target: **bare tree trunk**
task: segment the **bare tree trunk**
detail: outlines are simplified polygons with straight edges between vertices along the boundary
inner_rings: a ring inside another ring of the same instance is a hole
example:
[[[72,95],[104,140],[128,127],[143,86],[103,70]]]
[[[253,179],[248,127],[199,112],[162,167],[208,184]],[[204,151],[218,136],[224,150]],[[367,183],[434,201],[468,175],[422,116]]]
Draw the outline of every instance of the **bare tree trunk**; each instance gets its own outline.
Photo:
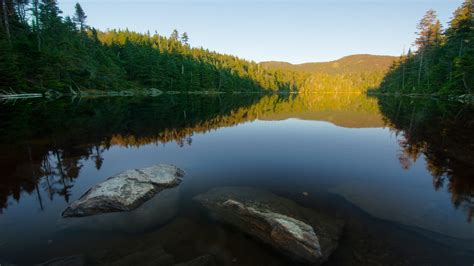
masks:
[[[399,106],[398,107],[396,116],[395,121],[398,121],[399,114],[402,104],[402,100],[399,101]]]
[[[11,39],[9,23],[8,18],[8,13],[7,9],[6,0],[2,0],[3,20],[5,29],[5,30],[7,37],[9,43],[11,44]]]
[[[403,57],[404,59],[402,63],[403,64],[402,73],[402,89],[404,92],[405,86],[405,64],[407,60],[406,58],[407,58],[405,54],[405,46],[403,49]]]
[[[41,41],[40,34],[39,17],[39,10],[38,5],[39,5],[38,1],[40,0],[34,0],[34,13],[35,19],[36,29],[37,45],[38,51],[41,51]]]
[[[17,14],[21,23],[24,24],[25,24],[26,20],[26,16],[24,6],[22,3],[17,3],[16,8],[17,6]]]
[[[415,113],[416,107],[414,107],[413,110],[410,121],[410,125],[408,133],[409,131],[410,135],[412,130],[413,125],[413,121]]]
[[[402,79],[402,90],[405,91],[405,64],[403,64],[403,68]]]
[[[422,52],[420,62],[418,77],[418,85],[420,85],[421,81],[421,75],[422,71],[423,61],[424,52]]]
[[[465,76],[466,78],[466,73],[463,73],[463,80],[462,78],[464,86],[466,90],[470,93],[471,92],[466,81]]]
[[[222,80],[222,73],[220,73],[219,85],[218,89],[220,92]]]

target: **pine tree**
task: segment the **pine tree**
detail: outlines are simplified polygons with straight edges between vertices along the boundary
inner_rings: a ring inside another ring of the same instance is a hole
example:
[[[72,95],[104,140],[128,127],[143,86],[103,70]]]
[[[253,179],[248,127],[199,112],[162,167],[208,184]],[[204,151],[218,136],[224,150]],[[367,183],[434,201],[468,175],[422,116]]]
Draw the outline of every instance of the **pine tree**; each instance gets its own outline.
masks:
[[[474,46],[471,44],[474,43],[474,7],[473,0],[465,0],[461,6],[456,10],[447,30],[443,32],[440,21],[436,18],[436,13],[432,10],[428,11],[418,26],[418,36],[416,43],[418,50],[414,55],[410,54],[404,59],[396,63],[385,77],[381,87],[382,92],[399,92],[400,87],[404,88],[402,93],[436,93],[454,95],[469,93],[474,93]]]
[[[39,4],[39,0],[33,0],[32,12],[32,16],[35,18],[32,21],[32,26],[36,36],[36,44],[38,52],[42,51],[41,50],[41,41],[40,22],[40,15]]]
[[[80,31],[82,31],[85,29],[86,25],[86,21],[87,17],[83,9],[79,3],[76,3],[75,8],[75,14],[73,18],[73,20],[79,27]]]
[[[7,89],[7,90],[17,88],[20,84],[20,74],[16,64],[15,56],[14,55],[11,46],[6,39],[2,39],[0,36],[0,89],[4,90]]]
[[[185,32],[184,32],[181,37],[181,42],[182,40],[183,44],[188,45],[189,39],[188,34]]]
[[[463,88],[464,92],[474,93],[474,48],[472,44],[474,43],[474,2],[471,0],[465,0],[461,6],[454,13],[453,19],[450,22],[450,27],[446,33],[448,39],[445,47],[449,48],[453,51],[454,63],[451,74],[452,78],[454,81],[453,86],[457,88]]]
[[[170,36],[170,39],[177,41],[179,38],[179,31],[178,33],[177,29],[174,29]]]
[[[3,22],[2,20],[4,31],[5,29],[6,36],[9,43],[11,43],[11,35],[10,30],[8,9],[7,5],[6,0],[0,0],[2,1],[1,5],[2,13]]]
[[[430,46],[436,41],[440,39],[441,31],[441,25],[434,10],[430,9],[426,13],[425,15],[417,26],[418,32],[417,31],[418,36],[415,43],[418,47],[419,51],[423,50],[426,47]]]

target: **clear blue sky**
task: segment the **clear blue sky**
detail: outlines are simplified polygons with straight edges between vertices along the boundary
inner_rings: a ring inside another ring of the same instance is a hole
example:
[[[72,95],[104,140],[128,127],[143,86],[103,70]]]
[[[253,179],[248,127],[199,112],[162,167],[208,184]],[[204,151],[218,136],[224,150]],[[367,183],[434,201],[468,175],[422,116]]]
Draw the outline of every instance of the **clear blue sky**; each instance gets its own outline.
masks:
[[[156,30],[160,34],[168,36],[175,27],[181,32],[186,31],[190,37],[191,46],[202,46],[219,52],[231,54],[247,59],[257,61],[276,60],[296,63],[333,60],[349,54],[363,53],[393,55],[401,55],[404,46],[409,47],[415,38],[416,25],[427,10],[431,8],[436,10],[442,22],[446,24],[456,7],[460,6],[463,0],[241,0],[139,0],[135,1],[115,0],[79,0],[88,16],[88,24],[102,30],[116,28],[123,28],[143,32]],[[59,0],[59,4],[65,15],[74,13],[74,0]]]

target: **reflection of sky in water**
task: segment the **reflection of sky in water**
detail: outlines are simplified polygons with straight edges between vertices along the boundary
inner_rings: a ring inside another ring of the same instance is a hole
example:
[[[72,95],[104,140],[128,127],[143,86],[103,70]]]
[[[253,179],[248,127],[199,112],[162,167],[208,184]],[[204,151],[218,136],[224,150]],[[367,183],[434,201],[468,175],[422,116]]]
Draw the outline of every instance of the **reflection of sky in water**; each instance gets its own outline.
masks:
[[[407,171],[401,167],[397,155],[400,149],[396,136],[386,128],[348,129],[324,122],[289,119],[282,121],[255,121],[192,136],[192,145],[178,146],[174,141],[166,144],[150,144],[139,147],[128,147],[114,146],[103,152],[104,162],[100,171],[96,170],[93,159],[83,160],[79,178],[74,181],[71,200],[75,200],[93,184],[125,169],[146,167],[158,163],[172,163],[188,171],[182,186],[193,188],[197,191],[216,186],[226,185],[257,186],[271,189],[278,188],[287,190],[314,193],[329,191],[340,195],[373,216],[441,233],[448,236],[474,239],[474,225],[466,222],[466,214],[452,207],[449,194],[446,190],[434,191],[432,183],[432,177],[426,169],[425,161],[422,155]],[[0,225],[3,229],[0,238],[1,242],[9,241],[9,247],[26,245],[24,240],[46,242],[51,232],[60,232],[60,214],[67,204],[60,197],[51,202],[45,192],[40,189],[45,210],[40,211],[36,193],[21,195],[20,204],[10,200],[10,205],[1,216]],[[12,243],[12,238],[19,242]]]

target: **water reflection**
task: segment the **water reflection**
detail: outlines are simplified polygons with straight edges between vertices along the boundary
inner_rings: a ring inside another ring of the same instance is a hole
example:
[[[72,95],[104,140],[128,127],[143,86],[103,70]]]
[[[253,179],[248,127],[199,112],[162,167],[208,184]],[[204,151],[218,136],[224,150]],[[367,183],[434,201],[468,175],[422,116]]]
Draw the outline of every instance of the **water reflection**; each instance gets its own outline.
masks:
[[[7,208],[11,200],[19,201],[23,192],[37,196],[38,209],[43,210],[45,200],[53,201],[57,197],[69,202],[71,191],[86,161],[92,162],[99,171],[105,162],[103,154],[115,146],[130,148],[136,148],[150,144],[161,145],[172,141],[182,147],[193,145],[193,135],[256,120],[284,120],[290,118],[327,121],[338,126],[350,128],[367,128],[388,126],[399,138],[401,152],[397,154],[401,167],[408,169],[422,155],[426,158],[427,166],[433,177],[433,183],[436,190],[446,186],[451,194],[453,206],[465,210],[470,221],[473,217],[474,209],[473,151],[474,147],[472,136],[474,124],[472,107],[449,102],[404,98],[384,98],[379,100],[358,94],[275,95],[242,94],[238,95],[223,94],[219,95],[165,95],[155,98],[113,98],[83,99],[79,101],[61,100],[46,102],[22,102],[15,105],[2,105],[0,117],[0,166],[3,170],[0,191],[0,212]]]
[[[465,211],[468,221],[471,222],[474,216],[474,141],[472,137],[474,133],[474,106],[459,103],[429,99],[416,99],[405,97],[384,97],[379,100],[380,109],[384,116],[387,124],[400,138],[399,142],[401,149],[399,156],[401,166],[405,169],[409,169],[412,163],[416,161],[420,156],[424,156],[427,164],[427,168],[433,177],[433,184],[435,191],[446,187],[451,194],[451,200],[454,206]]]
[[[142,145],[153,143],[157,144],[175,141],[181,146],[192,144],[192,135],[197,132],[204,132],[226,126],[231,126],[246,120],[246,106],[250,106],[258,101],[260,95],[247,94],[237,96],[221,95],[212,96],[186,95],[180,96],[172,95],[155,98],[113,98],[83,99],[77,103],[64,100],[48,102],[23,102],[13,105],[2,105],[0,117],[0,145],[1,155],[0,166],[3,170],[0,191],[0,212],[7,207],[9,198],[19,202],[22,192],[37,193],[39,207],[43,210],[43,200],[39,190],[47,191],[49,199],[53,200],[56,195],[69,202],[70,191],[83,165],[83,161],[94,160],[96,169],[100,169],[104,161],[102,154],[113,146],[138,147]]]

